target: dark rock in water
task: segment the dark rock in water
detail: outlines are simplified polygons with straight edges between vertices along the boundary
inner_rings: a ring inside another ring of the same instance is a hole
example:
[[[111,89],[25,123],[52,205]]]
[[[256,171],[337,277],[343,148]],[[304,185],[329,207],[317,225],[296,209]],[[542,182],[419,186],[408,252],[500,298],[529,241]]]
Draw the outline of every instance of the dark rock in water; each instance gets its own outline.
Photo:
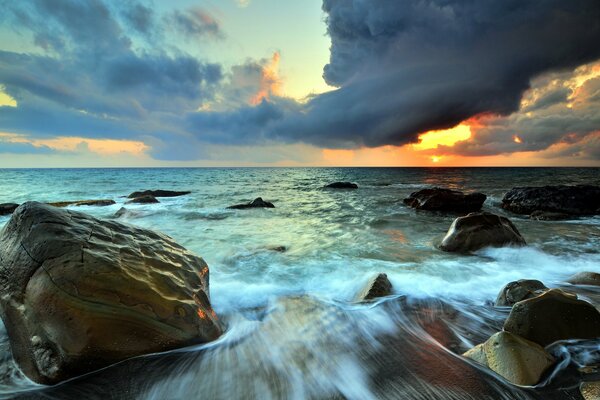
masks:
[[[58,202],[46,203],[49,205],[56,207],[79,206],[108,206],[116,204],[114,200],[82,200],[78,201],[72,201]]]
[[[0,206],[0,216],[7,215],[9,215],[13,213],[19,205],[20,204],[12,203],[1,203]]]
[[[137,198],[145,196],[162,197],[176,197],[186,195],[191,193],[191,191],[180,191],[158,190],[146,190],[144,191],[139,191],[131,193],[127,198]]]
[[[128,210],[124,207],[121,207],[113,216],[113,218],[118,218],[122,217],[127,214]]]
[[[430,189],[425,189],[412,193],[408,198],[404,199],[404,203],[410,207],[420,210],[455,212],[472,212],[480,210],[487,197],[484,193],[474,193],[466,194],[462,192],[441,188],[432,188]]]
[[[477,250],[486,247],[500,247],[509,245],[520,246],[526,245],[525,241],[522,237],[517,229],[509,219],[490,213],[483,212],[479,213],[472,213],[454,220],[440,246],[440,250],[451,252],[468,252]]]
[[[372,300],[374,299],[388,296],[392,294],[392,285],[385,273],[381,273],[376,276],[372,277],[364,288],[356,298],[360,301]]]
[[[553,357],[547,353],[543,347],[535,343],[508,332],[498,332],[492,336],[485,343],[481,344],[466,352],[464,356],[472,359],[478,363],[489,368],[514,384],[528,386],[532,386],[538,383],[543,374],[554,362]]]
[[[540,280],[528,280],[524,279],[522,280],[514,281],[509,283],[503,287],[496,300],[495,305],[501,307],[508,306],[512,306],[517,302],[538,296],[548,289]]]
[[[552,212],[537,210],[530,214],[530,219],[538,220],[543,221],[557,221],[561,220],[572,219],[574,216],[564,213]]]
[[[275,206],[270,202],[265,201],[260,197],[258,198],[257,198],[253,201],[249,203],[244,204],[240,204],[227,207],[229,209],[239,209],[260,208],[275,208]]]
[[[53,384],[137,355],[152,353],[214,340],[221,334],[220,325],[209,301],[208,284],[208,267],[203,259],[194,255],[165,235],[111,221],[100,220],[79,212],[64,210],[39,203],[30,202],[20,206],[0,233],[0,313],[6,327],[15,360],[26,375],[38,383]]]
[[[600,286],[600,274],[593,272],[580,272],[573,276],[568,279],[567,282],[576,285]]]
[[[343,189],[358,189],[358,185],[354,183],[350,182],[334,182],[325,186],[326,188]]]
[[[288,250],[287,246],[283,246],[284,245],[280,246],[274,246],[268,247],[268,251],[269,250],[282,253],[286,252]]]
[[[561,186],[527,187],[518,187],[511,190],[505,195],[502,201],[502,207],[517,214],[530,214],[536,211],[543,211],[568,214],[573,215],[591,215],[598,214],[600,209],[600,186],[585,185],[569,186],[559,185]]]
[[[158,199],[151,195],[145,195],[143,196],[134,198],[126,202],[126,204],[151,204],[160,203]]]
[[[552,289],[536,297],[522,301],[514,305],[509,316],[504,325],[504,330],[515,334],[539,344],[544,347],[558,340],[575,339],[591,339],[600,338],[600,314],[596,308],[589,303],[578,299],[576,295],[567,293],[557,289]]]

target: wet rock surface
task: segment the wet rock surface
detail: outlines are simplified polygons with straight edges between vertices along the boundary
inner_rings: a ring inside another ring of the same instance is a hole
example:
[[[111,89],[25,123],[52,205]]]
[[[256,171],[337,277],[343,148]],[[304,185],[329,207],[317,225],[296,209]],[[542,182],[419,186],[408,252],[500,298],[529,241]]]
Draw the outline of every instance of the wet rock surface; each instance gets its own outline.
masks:
[[[466,193],[443,188],[431,188],[421,190],[413,193],[407,198],[403,200],[404,204],[419,210],[454,212],[474,212],[480,210],[487,197],[484,193]]]
[[[19,206],[19,204],[13,203],[1,203],[0,206],[0,216],[7,215],[9,215],[13,213],[15,209]]]
[[[334,182],[332,183],[328,184],[324,187],[326,188],[341,189],[358,189],[358,185],[354,183],[350,182]]]
[[[256,198],[256,199],[249,203],[233,205],[226,208],[231,209],[241,209],[262,208],[275,208],[274,204],[270,202],[266,201],[265,201],[260,197]]]
[[[507,284],[500,292],[496,300],[495,305],[501,307],[513,306],[517,302],[538,296],[548,289],[540,280],[530,280],[524,279],[522,280],[514,281]]]
[[[517,187],[507,192],[502,201],[502,207],[512,212],[519,214],[530,214],[536,212],[547,212],[560,213],[572,215],[594,215],[600,213],[600,186],[586,185],[568,186],[561,185],[557,186],[529,187]]]
[[[56,207],[61,207],[59,208],[70,206],[96,206],[100,207],[104,206],[108,206],[116,204],[114,200],[106,199],[102,199],[100,200],[90,200],[68,201],[58,202],[46,203],[49,205]]]
[[[213,340],[220,335],[221,329],[210,304],[208,292],[208,268],[205,262],[166,236],[148,230],[94,218],[85,214],[31,202],[20,206],[0,233],[0,312],[7,330],[15,361],[29,378],[40,383],[55,383],[136,355],[151,353]]]
[[[593,272],[580,272],[569,278],[567,282],[575,285],[596,286],[600,286],[600,274]]]
[[[519,302],[514,305],[504,325],[504,330],[515,334],[541,345],[546,346],[558,340],[575,339],[593,339],[600,338],[600,312],[591,304],[577,298],[576,294],[569,294],[557,289],[552,289],[536,297]]]
[[[478,250],[485,247],[520,246],[526,245],[525,241],[514,224],[507,218],[490,213],[484,212],[479,213],[472,213],[454,220],[440,246],[440,250],[451,252],[468,252]]]
[[[130,194],[127,198],[137,198],[145,196],[162,197],[177,197],[187,195],[191,193],[191,191],[181,191],[159,190],[146,190],[144,191],[137,191]]]
[[[127,204],[153,204],[160,203],[160,201],[155,197],[151,195],[141,195],[143,196],[133,198],[130,200],[125,203]]]
[[[357,301],[366,301],[388,296],[392,294],[393,287],[386,274],[381,273],[377,275],[372,277],[365,286],[359,293],[357,297]]]

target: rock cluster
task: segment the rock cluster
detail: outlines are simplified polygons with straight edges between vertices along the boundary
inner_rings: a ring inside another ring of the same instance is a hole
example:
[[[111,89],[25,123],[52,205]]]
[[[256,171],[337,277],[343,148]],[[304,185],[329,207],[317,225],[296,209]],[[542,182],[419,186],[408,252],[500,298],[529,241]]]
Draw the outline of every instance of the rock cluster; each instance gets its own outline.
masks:
[[[502,207],[512,212],[519,214],[528,214],[537,219],[555,219],[568,218],[574,216],[600,214],[600,186],[586,185],[567,186],[563,185],[558,186],[530,187],[518,187],[511,190],[505,195],[502,201]]]

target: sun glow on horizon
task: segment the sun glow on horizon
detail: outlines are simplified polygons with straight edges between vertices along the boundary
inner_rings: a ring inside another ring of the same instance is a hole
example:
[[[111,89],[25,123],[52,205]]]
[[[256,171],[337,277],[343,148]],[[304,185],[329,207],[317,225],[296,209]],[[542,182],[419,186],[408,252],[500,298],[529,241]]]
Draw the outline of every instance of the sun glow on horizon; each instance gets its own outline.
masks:
[[[468,140],[471,136],[471,128],[468,124],[464,122],[452,128],[443,130],[429,131],[419,135],[419,143],[412,145],[412,149],[420,151],[423,150],[434,149],[441,145],[449,147],[460,141]]]

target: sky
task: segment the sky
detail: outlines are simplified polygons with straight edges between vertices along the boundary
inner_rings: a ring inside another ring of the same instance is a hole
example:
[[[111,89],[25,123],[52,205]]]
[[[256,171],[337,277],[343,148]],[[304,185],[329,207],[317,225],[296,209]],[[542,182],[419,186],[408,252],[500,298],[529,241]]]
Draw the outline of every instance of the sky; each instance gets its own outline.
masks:
[[[600,3],[596,0],[401,0],[113,0],[0,0],[0,163],[0,167],[335,166],[600,166]]]

